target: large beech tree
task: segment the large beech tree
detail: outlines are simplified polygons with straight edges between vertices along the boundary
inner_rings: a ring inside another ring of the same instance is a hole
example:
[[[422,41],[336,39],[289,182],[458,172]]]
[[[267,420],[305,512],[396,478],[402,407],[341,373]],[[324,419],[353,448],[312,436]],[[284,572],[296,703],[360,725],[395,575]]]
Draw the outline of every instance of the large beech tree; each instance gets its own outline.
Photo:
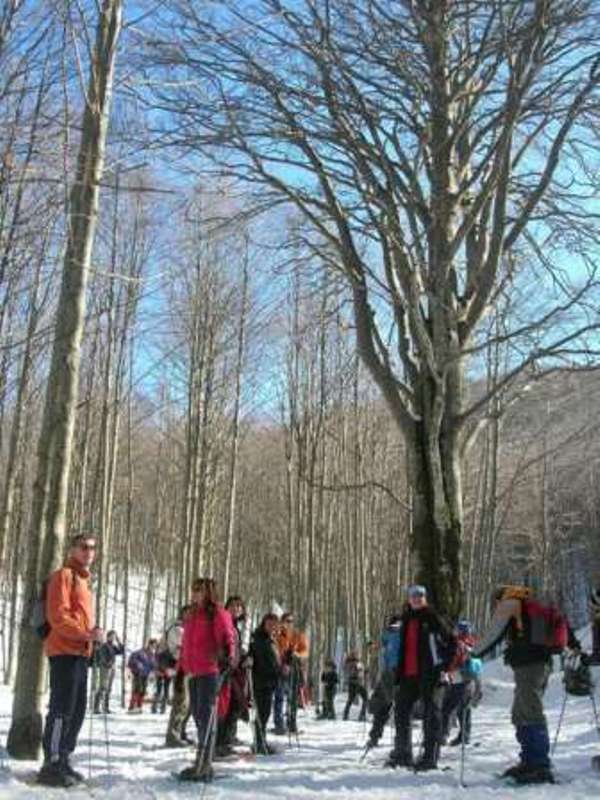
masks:
[[[589,255],[597,240],[597,217],[592,214],[591,199],[597,188],[597,124],[600,63],[597,48],[600,10],[594,0],[255,0],[247,3],[225,0],[204,6],[190,0],[168,2],[168,24],[148,32],[149,69],[168,72],[168,81],[155,80],[156,123],[174,146],[199,151],[218,174],[236,178],[260,203],[291,204],[301,211],[310,229],[309,242],[346,277],[352,300],[358,350],[407,442],[412,499],[413,548],[418,579],[429,585],[435,604],[455,615],[462,605],[461,544],[463,529],[462,473],[465,454],[490,407],[490,392],[474,397],[465,380],[469,364],[485,346],[482,322],[500,300],[512,303],[523,275],[535,280],[540,297],[551,285],[553,302],[537,313],[535,303],[525,304],[525,316],[513,313],[504,337],[515,337],[514,359],[491,392],[505,391],[526,373],[547,371],[565,363],[579,367],[593,350],[597,319],[584,301],[598,289]]]

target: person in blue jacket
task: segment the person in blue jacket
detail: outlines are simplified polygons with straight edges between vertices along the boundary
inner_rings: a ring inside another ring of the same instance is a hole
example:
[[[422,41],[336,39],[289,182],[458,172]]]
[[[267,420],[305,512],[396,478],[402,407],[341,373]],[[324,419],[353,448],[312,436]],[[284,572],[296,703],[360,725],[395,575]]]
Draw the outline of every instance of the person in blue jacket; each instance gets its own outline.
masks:
[[[144,699],[146,694],[149,676],[156,668],[156,653],[159,642],[155,639],[150,639],[145,647],[131,653],[127,665],[132,675],[132,692],[128,711],[132,713],[136,711],[142,712]]]

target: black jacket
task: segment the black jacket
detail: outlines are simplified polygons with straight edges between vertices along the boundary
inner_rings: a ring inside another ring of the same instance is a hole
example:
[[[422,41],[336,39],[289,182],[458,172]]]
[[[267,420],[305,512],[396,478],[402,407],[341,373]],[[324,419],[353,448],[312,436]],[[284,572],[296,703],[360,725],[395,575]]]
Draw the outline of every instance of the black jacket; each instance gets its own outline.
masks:
[[[399,660],[396,674],[398,682],[404,679],[405,645],[406,632],[408,624],[411,620],[418,620],[419,624],[418,641],[418,663],[419,673],[418,678],[421,683],[434,685],[438,680],[441,672],[445,672],[449,670],[457,649],[457,639],[451,627],[433,608],[427,606],[422,609],[414,610],[409,607],[405,609],[400,619],[400,625]]]
[[[110,669],[114,667],[116,659],[116,656],[121,655],[125,652],[122,644],[105,642],[99,646],[99,647],[95,654],[95,661],[96,665],[105,669]]]
[[[324,684],[326,689],[330,691],[334,691],[339,683],[339,679],[337,671],[334,669],[327,669],[322,672],[321,677],[321,682]]]
[[[254,686],[259,689],[264,688],[275,688],[278,682],[280,675],[280,666],[275,643],[267,633],[260,627],[254,631],[250,647],[250,654],[253,660],[252,675]]]

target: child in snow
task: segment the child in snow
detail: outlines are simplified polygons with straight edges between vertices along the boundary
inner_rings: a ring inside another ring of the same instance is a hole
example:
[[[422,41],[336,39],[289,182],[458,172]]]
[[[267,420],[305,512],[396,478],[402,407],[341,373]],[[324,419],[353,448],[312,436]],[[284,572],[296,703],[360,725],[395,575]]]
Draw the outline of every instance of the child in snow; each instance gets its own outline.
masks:
[[[156,639],[150,639],[145,647],[133,652],[130,656],[127,665],[132,675],[132,692],[128,711],[132,713],[137,711],[141,713],[143,708],[143,704],[147,690],[148,682],[150,675],[156,668],[156,652],[158,643]]]

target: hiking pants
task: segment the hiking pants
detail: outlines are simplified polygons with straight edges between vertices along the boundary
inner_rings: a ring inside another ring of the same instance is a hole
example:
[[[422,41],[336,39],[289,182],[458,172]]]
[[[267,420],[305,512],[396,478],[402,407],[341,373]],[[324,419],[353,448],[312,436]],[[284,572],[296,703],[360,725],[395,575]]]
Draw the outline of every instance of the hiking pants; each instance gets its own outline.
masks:
[[[367,691],[364,685],[354,681],[350,681],[348,685],[348,696],[345,708],[343,714],[343,719],[348,720],[350,709],[356,698],[360,697],[362,701],[361,709],[358,720],[363,721],[366,717],[367,704],[368,698]]]
[[[198,751],[202,756],[205,763],[209,763],[212,749],[212,742],[216,732],[217,722],[217,710],[216,703],[220,682],[218,674],[210,674],[191,677],[189,681],[190,709],[196,725],[198,734]]]
[[[85,656],[65,655],[49,656],[50,680],[50,692],[49,707],[43,735],[43,749],[46,763],[55,763],[66,760],[75,749],[79,733],[85,717],[87,693],[88,669],[88,660]]]

